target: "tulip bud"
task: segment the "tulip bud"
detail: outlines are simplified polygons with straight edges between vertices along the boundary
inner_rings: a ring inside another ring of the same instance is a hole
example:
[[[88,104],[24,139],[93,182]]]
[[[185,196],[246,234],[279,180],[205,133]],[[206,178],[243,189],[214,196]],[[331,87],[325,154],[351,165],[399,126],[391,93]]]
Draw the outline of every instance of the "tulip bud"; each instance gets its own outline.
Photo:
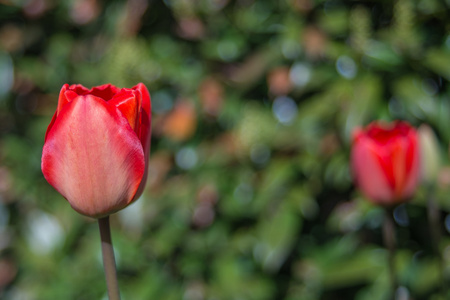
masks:
[[[418,137],[415,129],[405,122],[399,121],[390,123],[373,122],[363,129],[358,128],[354,132],[351,159],[352,169],[354,178],[357,184],[365,195],[374,203],[386,206],[391,206],[405,201],[412,196],[418,183],[420,163]]]
[[[430,126],[426,124],[422,124],[418,129],[418,133],[420,145],[421,159],[421,176],[424,183],[430,185],[435,183],[440,169],[440,165],[441,161],[440,156],[439,146],[437,138],[434,132]]]
[[[109,84],[88,89],[81,85],[64,85],[60,93],[57,109],[47,130],[43,149],[41,166],[44,177],[56,190],[64,196],[75,210],[84,215],[97,218],[101,218],[124,208],[141,195],[147,178],[148,155],[150,150],[151,110],[150,96],[146,87],[141,83],[130,89],[121,89]]]

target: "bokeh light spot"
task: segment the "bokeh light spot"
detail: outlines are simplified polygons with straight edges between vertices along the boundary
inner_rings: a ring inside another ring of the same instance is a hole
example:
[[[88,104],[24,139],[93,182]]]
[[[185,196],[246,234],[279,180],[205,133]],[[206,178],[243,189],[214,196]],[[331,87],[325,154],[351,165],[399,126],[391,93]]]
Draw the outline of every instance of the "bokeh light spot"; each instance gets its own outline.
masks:
[[[337,59],[336,64],[336,69],[341,76],[347,79],[351,79],[355,77],[357,72],[357,68],[356,64],[353,59],[347,56],[341,56]]]
[[[293,99],[289,97],[283,96],[282,96],[275,98],[272,109],[274,115],[278,121],[284,125],[289,125],[293,123],[294,122],[298,112],[297,105]]]
[[[187,170],[189,170],[193,168],[197,165],[198,161],[198,157],[197,153],[194,148],[190,147],[185,147],[183,148],[177,152],[175,160],[176,160],[176,164],[182,169]]]
[[[301,63],[296,63],[291,67],[290,72],[290,79],[295,86],[298,87],[302,87],[306,85],[310,81],[311,75],[311,71],[309,67],[305,64]]]

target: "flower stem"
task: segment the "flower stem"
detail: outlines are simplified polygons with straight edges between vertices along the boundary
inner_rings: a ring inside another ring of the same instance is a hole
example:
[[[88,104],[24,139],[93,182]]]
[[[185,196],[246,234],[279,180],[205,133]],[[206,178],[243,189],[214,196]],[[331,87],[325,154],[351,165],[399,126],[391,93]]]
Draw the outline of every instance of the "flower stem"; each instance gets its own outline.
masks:
[[[119,286],[118,285],[114,252],[111,238],[109,216],[102,218],[98,219],[99,228],[100,232],[103,262],[106,280],[109,300],[120,300]]]
[[[390,299],[395,299],[395,293],[397,289],[398,285],[396,276],[395,259],[396,246],[395,227],[395,223],[393,217],[393,208],[386,208],[385,212],[385,216],[383,224],[383,237],[385,246],[388,250],[388,263],[389,269],[390,291],[390,295],[391,293]]]
[[[439,247],[441,238],[440,221],[440,212],[434,196],[434,187],[429,186],[427,190],[427,211],[433,250],[438,259],[440,282],[440,287],[442,295],[445,297],[446,291],[444,273],[444,263],[442,255]]]

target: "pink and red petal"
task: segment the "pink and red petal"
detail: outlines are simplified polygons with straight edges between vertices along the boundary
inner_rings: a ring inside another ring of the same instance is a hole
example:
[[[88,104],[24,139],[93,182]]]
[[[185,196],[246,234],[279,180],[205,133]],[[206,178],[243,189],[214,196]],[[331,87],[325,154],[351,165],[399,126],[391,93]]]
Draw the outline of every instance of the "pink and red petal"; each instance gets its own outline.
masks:
[[[65,92],[68,90],[69,86],[68,84],[64,84],[60,91],[58,101],[58,105],[56,110],[56,114],[57,116],[63,107],[65,105],[69,102],[66,98],[65,96]]]
[[[352,162],[353,172],[358,184],[362,190],[370,199],[379,204],[386,204],[392,197],[393,191],[385,175],[385,172],[379,162],[380,161],[379,152],[376,144],[369,137],[362,137],[354,145],[351,158]]]
[[[106,101],[108,101],[112,99],[116,94],[120,92],[120,89],[113,85],[109,84],[105,84],[100,86],[94,87],[89,91],[87,92],[91,95],[97,96],[98,97]]]
[[[139,113],[141,109],[141,96],[140,92],[128,89],[122,89],[119,93],[114,96],[108,103],[117,107],[128,121],[134,131],[139,125]]]
[[[84,85],[78,84],[73,84],[68,87],[68,89],[73,91],[79,95],[84,95],[88,94],[90,90],[83,86]]]
[[[136,134],[128,125],[128,120],[122,116],[118,109],[99,98],[91,95],[77,97],[65,105],[49,130],[43,150],[42,163],[42,170],[47,181],[52,185],[67,199],[74,209],[82,214],[93,217],[102,217],[125,207],[133,200],[137,190],[141,183],[146,166],[142,145]]]
[[[408,174],[406,181],[405,180],[404,193],[405,197],[411,197],[415,190],[419,180],[420,168],[420,157],[418,139],[416,132],[411,132],[410,137],[409,135],[408,145],[406,149],[406,174]]]
[[[139,91],[142,98],[140,115],[139,122],[139,130],[138,135],[144,150],[145,162],[146,166],[148,166],[149,155],[151,143],[151,100],[150,95],[147,89],[144,84],[140,83],[132,88]],[[138,198],[142,193],[144,189],[146,182],[148,174],[148,168],[146,168],[142,181],[140,185],[136,194],[135,198]]]
[[[139,120],[139,124],[140,130],[138,134],[144,148],[144,153],[148,154],[150,147],[151,123],[151,100],[150,95],[147,89],[144,84],[140,83],[132,88],[138,91],[141,93],[141,111]]]
[[[400,121],[396,121],[392,123],[385,123],[376,121],[369,124],[364,130],[356,129],[354,133],[352,157],[352,162],[354,171],[355,179],[363,191],[369,198],[377,203],[388,205],[392,205],[406,200],[413,194],[418,182],[419,172],[419,165],[418,142],[416,131],[408,123]]]

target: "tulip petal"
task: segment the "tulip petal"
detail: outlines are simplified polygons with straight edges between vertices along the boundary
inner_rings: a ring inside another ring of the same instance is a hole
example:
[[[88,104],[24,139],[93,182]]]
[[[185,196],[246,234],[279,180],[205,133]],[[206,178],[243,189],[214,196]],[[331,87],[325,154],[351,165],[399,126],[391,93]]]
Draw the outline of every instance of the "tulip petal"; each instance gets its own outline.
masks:
[[[68,90],[64,92],[65,100],[66,98],[66,103],[70,102],[79,96],[78,94],[71,90]]]
[[[420,168],[420,163],[419,146],[417,134],[412,132],[409,136],[408,145],[406,145],[406,152],[405,156],[406,162],[406,172],[409,176],[406,178],[404,186],[404,191],[403,193],[405,197],[410,197],[414,192],[416,187],[419,180]]]
[[[370,124],[363,130],[356,129],[353,141],[352,163],[355,179],[362,190],[370,199],[376,203],[386,205],[393,205],[408,200],[413,194],[416,188],[419,177],[420,159],[419,154],[417,133],[408,123],[401,121],[396,121],[392,123],[387,123],[376,121]]]
[[[383,173],[380,175],[385,177],[388,184],[391,190],[395,190],[398,179],[397,176],[401,175],[399,172],[399,166],[394,168],[394,156],[397,161],[401,159],[398,151],[402,151],[397,146],[397,150],[392,143],[389,145],[376,145],[377,149],[374,153],[377,153],[378,162],[380,167]]]
[[[137,91],[126,89],[121,89],[123,90],[113,97],[108,103],[117,107],[128,121],[134,131],[139,121],[139,116],[138,112],[140,111],[141,101],[141,95],[139,91]]]
[[[139,122],[139,137],[142,145],[144,149],[144,154],[146,162],[146,166],[148,166],[149,154],[150,150],[151,138],[151,100],[150,95],[147,89],[144,84],[140,83],[132,88],[139,91],[140,91],[142,99],[141,104],[141,110]],[[142,181],[135,196],[135,200],[141,195],[144,189],[146,183],[148,172],[148,168],[146,168]]]
[[[136,134],[128,125],[128,120],[122,116],[118,109],[99,98],[91,95],[77,97],[65,105],[49,131],[43,150],[42,161],[42,170],[47,181],[61,193],[69,202],[74,209],[82,214],[93,217],[101,217],[121,209],[126,206],[132,201],[141,182],[144,173],[145,163],[143,148]]]
[[[60,91],[59,95],[57,108],[56,113],[56,115],[60,113],[59,112],[62,108],[63,106],[69,102],[66,98],[65,95],[65,93],[69,87],[69,85],[68,84],[64,84]]]
[[[394,185],[395,189],[394,190],[394,198],[399,199],[403,198],[404,191],[405,185],[407,179],[406,156],[406,147],[408,147],[408,141],[404,138],[400,138],[393,142],[391,147],[392,147],[391,155],[392,165],[392,169],[393,171],[395,184]]]
[[[96,96],[106,101],[110,100],[111,99],[118,93],[119,93],[120,89],[110,84],[104,84],[104,85],[93,87],[88,93],[92,95]]]
[[[390,186],[393,191],[393,200],[399,201],[406,198],[410,197],[414,191],[418,180],[418,168],[419,161],[417,147],[417,140],[414,133],[413,136],[409,135],[390,140],[383,150],[381,146],[378,151],[380,160],[379,161]]]
[[[380,151],[377,149],[377,145],[369,139],[365,137],[361,137],[358,142],[354,147],[352,153],[353,172],[358,181],[357,183],[365,193],[368,198],[379,204],[387,204],[392,197],[393,194],[392,189],[389,183],[386,179],[385,172],[379,164],[380,157],[379,155]]]
[[[89,93],[91,91],[82,85],[80,84],[73,84],[68,87],[68,89],[73,91],[79,95],[85,95]]]
[[[141,130],[140,129],[139,136],[141,141],[144,148],[144,153],[148,154],[150,146],[151,126],[151,100],[150,95],[147,89],[144,84],[140,83],[132,88],[139,91],[140,91],[142,99],[141,102],[141,116],[139,121]]]
[[[131,89],[139,90],[141,92],[142,98],[142,109],[148,114],[146,115],[150,115],[151,109],[151,102],[150,95],[147,88],[146,87],[143,83],[140,83],[135,86]]]

